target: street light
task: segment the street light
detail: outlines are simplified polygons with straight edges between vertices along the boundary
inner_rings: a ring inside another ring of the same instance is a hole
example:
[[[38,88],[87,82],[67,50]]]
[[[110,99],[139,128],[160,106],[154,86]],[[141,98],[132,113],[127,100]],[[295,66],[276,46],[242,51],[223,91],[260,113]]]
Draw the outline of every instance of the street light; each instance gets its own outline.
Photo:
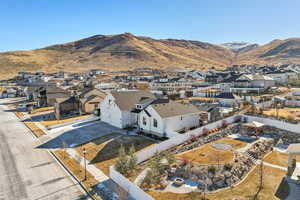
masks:
[[[86,153],[87,153],[85,148],[83,148],[84,164],[84,177],[83,181],[86,181],[87,179],[87,174],[86,171],[87,173],[86,168]]]

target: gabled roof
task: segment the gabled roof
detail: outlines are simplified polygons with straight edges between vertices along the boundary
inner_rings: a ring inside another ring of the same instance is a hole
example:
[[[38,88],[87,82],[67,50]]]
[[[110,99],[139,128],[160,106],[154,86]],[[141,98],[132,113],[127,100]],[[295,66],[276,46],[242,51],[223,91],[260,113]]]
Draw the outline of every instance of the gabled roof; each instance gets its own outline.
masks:
[[[168,118],[176,116],[181,116],[191,114],[201,113],[200,112],[197,108],[197,107],[191,104],[185,104],[179,103],[172,101],[168,102],[170,103],[154,104],[152,104],[151,107],[159,114],[161,118]]]
[[[257,80],[273,80],[271,77],[263,75],[255,74],[245,74],[243,75],[237,79],[239,80],[243,80],[243,78],[245,78],[250,81]]]
[[[57,98],[55,99],[56,103],[60,103],[58,104],[65,103],[69,103],[78,102],[77,98],[73,96],[66,98]]]
[[[134,109],[136,104],[143,104],[152,101],[156,99],[155,95],[147,91],[110,91],[111,95],[115,98],[115,102],[121,110],[129,111],[133,109]]]

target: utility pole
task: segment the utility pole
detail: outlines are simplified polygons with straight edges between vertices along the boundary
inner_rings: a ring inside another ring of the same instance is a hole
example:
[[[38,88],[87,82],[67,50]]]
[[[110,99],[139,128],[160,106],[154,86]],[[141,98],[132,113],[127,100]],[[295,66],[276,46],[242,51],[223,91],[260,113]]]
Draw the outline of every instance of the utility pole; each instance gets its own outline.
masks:
[[[83,146],[83,150],[84,162],[84,180],[82,181],[86,181],[87,180],[87,176],[86,163],[86,150]]]

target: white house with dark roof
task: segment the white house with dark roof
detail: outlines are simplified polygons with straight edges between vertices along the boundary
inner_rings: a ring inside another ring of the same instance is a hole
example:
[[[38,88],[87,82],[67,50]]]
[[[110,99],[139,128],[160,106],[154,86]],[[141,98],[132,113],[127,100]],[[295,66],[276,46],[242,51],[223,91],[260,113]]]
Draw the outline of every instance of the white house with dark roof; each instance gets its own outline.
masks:
[[[100,104],[100,116],[101,120],[112,125],[120,128],[124,128],[132,126],[136,126],[138,121],[138,113],[157,98],[151,93],[146,91],[111,91],[104,99]]]
[[[197,127],[200,122],[200,115],[201,111],[191,104],[184,104],[171,101],[167,103],[154,102],[148,106],[139,113],[139,119],[138,124],[141,131],[162,137],[172,137],[176,131],[180,131],[185,129],[189,129],[193,127]]]

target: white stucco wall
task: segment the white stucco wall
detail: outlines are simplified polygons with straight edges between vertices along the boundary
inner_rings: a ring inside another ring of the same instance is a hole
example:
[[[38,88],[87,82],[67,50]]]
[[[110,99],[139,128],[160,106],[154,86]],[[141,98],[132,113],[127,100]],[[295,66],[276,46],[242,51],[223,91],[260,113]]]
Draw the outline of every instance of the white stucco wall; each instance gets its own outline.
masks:
[[[135,113],[133,113],[129,111],[122,111],[122,128],[126,128],[124,127],[135,125],[137,122],[137,114]]]
[[[170,130],[175,131],[181,130],[185,128],[189,128],[194,127],[199,125],[199,122],[200,118],[199,114],[190,114],[188,115],[180,116],[176,116],[169,118],[164,119],[165,127],[166,130]]]
[[[148,106],[146,109],[151,116],[150,118],[148,115],[144,112],[146,111],[142,111],[139,116],[139,124],[140,128],[142,128],[145,132],[156,133],[160,136],[163,136],[164,132],[164,126],[165,128],[164,122],[161,118],[154,110],[151,106]],[[156,119],[157,121],[157,127],[154,127],[153,124],[153,119]],[[145,117],[146,121],[146,125],[143,124],[143,117]]]
[[[147,112],[152,116],[150,118],[143,110],[139,115],[139,125],[143,130],[143,131],[151,133],[158,133],[160,137],[161,136],[162,136],[169,131],[176,131],[181,130],[185,128],[189,128],[194,127],[199,125],[199,122],[200,118],[199,114],[192,114],[181,116],[176,116],[168,118],[162,119],[158,114],[152,107],[153,106],[150,106],[146,108]],[[153,127],[153,119],[157,119],[157,127]],[[143,124],[143,117],[145,117],[146,121],[146,125]]]

